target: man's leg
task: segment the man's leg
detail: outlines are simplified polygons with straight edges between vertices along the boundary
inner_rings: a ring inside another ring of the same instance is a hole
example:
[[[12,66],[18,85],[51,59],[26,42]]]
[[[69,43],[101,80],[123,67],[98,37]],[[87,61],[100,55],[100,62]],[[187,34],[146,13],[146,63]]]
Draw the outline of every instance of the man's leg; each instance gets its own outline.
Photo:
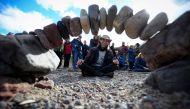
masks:
[[[118,66],[115,64],[110,64],[104,67],[99,70],[98,71],[98,72],[102,72],[104,76],[106,76],[113,77],[114,75],[114,71],[118,69]]]
[[[74,70],[78,69],[76,68],[78,57],[78,53],[77,52],[73,52],[73,61],[72,62],[73,70]]]
[[[82,63],[84,64],[77,66],[81,69],[82,73],[82,76],[100,76],[100,74],[97,74],[97,72],[94,67],[92,67],[86,64],[87,63]]]

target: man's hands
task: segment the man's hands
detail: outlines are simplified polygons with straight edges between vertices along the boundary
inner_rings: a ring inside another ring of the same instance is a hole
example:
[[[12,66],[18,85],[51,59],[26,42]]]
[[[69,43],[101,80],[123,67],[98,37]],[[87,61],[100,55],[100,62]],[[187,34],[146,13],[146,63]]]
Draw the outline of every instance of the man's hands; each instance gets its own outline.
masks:
[[[80,64],[84,63],[84,60],[80,59],[77,61],[77,65],[82,65]]]
[[[113,59],[113,63],[118,65],[119,63],[118,59]]]

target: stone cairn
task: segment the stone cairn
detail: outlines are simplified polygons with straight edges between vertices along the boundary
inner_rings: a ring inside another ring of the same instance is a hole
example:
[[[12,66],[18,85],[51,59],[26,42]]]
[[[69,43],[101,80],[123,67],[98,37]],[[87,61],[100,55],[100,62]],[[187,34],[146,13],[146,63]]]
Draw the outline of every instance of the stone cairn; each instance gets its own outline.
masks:
[[[5,37],[0,34],[0,76],[4,76],[23,77],[23,78],[30,77],[28,78],[35,77],[34,78],[43,76],[47,74],[56,69],[60,61],[56,55],[51,49],[55,48],[63,44],[63,39],[67,39],[70,36],[77,36],[81,34],[83,30],[87,35],[91,29],[92,35],[98,35],[99,28],[102,29],[106,29],[111,32],[114,26],[116,33],[121,34],[124,30],[127,36],[133,39],[140,37],[141,41],[142,40],[148,41],[141,46],[141,51],[149,68],[153,70],[149,77],[145,82],[145,83],[164,92],[185,91],[189,91],[190,87],[190,19],[190,12],[185,13],[175,21],[167,26],[168,20],[166,13],[162,12],[158,14],[148,24],[149,15],[146,10],[142,10],[133,15],[133,11],[130,7],[126,6],[122,7],[117,15],[117,7],[114,5],[109,8],[107,12],[104,8],[99,9],[99,5],[89,5],[88,12],[84,9],[81,10],[80,17],[76,17],[72,18],[68,16],[63,17],[57,24],[50,24],[46,26],[42,29],[36,29],[32,34],[18,35],[9,35]]]

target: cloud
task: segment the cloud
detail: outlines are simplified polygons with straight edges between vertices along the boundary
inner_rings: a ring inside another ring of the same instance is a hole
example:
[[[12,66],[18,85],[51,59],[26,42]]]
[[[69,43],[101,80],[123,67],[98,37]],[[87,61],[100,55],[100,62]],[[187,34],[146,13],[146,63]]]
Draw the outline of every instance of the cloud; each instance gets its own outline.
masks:
[[[3,10],[2,11],[0,14],[0,23],[1,27],[8,31],[13,32],[20,32],[25,31],[23,30],[30,32],[28,31],[33,31],[35,29],[39,28],[39,29],[43,28],[43,26],[47,25],[53,22],[52,19],[50,19],[44,16],[40,13],[35,11],[29,12],[26,13],[22,11],[15,7],[8,6],[8,7]]]
[[[41,5],[44,8],[48,10],[52,10],[59,13],[59,16],[62,17],[66,15],[73,16],[80,16],[80,13],[77,13],[73,10],[72,9],[73,8],[86,9],[88,12],[88,7],[93,4],[98,4],[99,6],[99,8],[104,7],[107,9],[112,5],[107,1],[109,0],[81,0],[83,1],[77,0],[36,0],[37,4]],[[71,9],[72,10],[69,10],[67,9]]]

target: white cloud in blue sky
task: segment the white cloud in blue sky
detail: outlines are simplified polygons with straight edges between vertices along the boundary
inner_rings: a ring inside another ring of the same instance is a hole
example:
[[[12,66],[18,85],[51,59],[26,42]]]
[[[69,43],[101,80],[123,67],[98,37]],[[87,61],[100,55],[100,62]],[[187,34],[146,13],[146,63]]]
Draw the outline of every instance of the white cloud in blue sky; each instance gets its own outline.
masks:
[[[150,18],[149,21],[160,12],[166,12],[168,16],[170,24],[172,22],[183,13],[188,10],[190,10],[190,1],[188,0],[29,0],[31,1],[23,0],[0,0],[0,33],[3,34],[10,32],[16,33],[17,32],[21,32],[25,30],[29,32],[29,31],[33,31],[34,29],[41,28],[53,22],[55,23],[63,17],[66,16],[72,16],[70,17],[80,16],[80,9],[84,9],[88,10],[89,5],[94,4],[98,4],[99,8],[104,7],[105,7],[107,11],[108,9],[111,5],[117,5],[118,11],[125,5],[130,6],[133,10],[134,14],[143,9],[147,9],[145,10],[150,14]],[[124,32],[120,35],[116,34],[114,29],[113,28],[112,32],[108,32],[106,29],[102,30],[98,30],[100,35],[106,34],[110,35],[112,39],[116,44],[116,46],[122,45],[121,44],[121,42],[124,41],[130,44],[134,44],[137,42],[143,43],[138,39],[132,40],[128,38]],[[83,33],[83,40],[87,40],[88,44],[89,43],[89,39],[92,38],[92,34],[88,34],[88,35]]]

